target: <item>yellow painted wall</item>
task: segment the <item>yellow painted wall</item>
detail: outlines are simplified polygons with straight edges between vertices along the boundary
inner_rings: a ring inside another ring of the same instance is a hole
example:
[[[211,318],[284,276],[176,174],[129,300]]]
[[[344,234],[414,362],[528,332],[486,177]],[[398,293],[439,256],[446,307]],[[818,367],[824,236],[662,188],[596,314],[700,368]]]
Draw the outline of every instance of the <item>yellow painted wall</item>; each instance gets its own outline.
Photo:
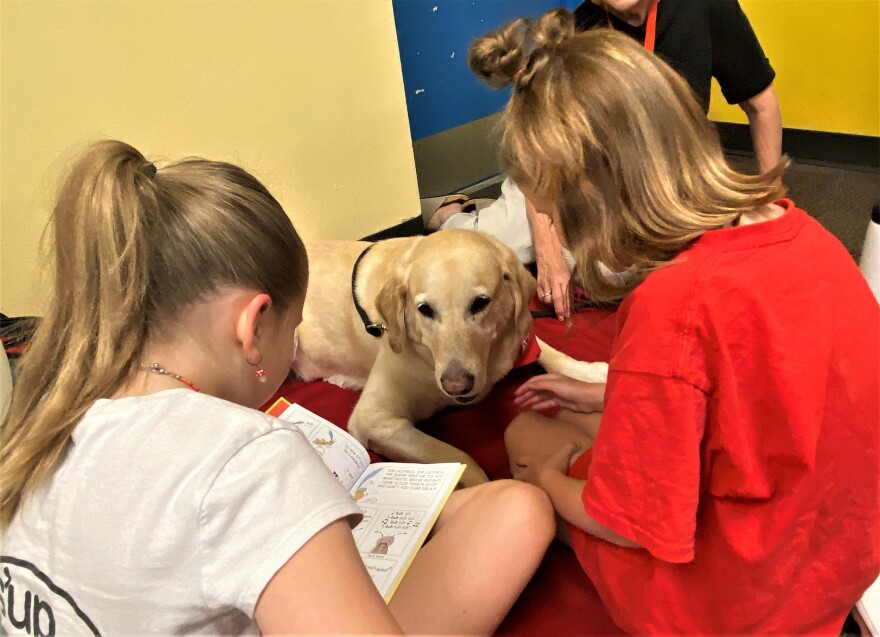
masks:
[[[876,136],[880,134],[880,0],[739,0],[777,74],[775,85],[780,100],[785,127],[792,128]],[[739,107],[727,105],[714,80],[710,118],[720,121],[746,123],[746,119]]]
[[[101,137],[122,138],[156,161],[195,155],[239,163],[259,177],[282,203],[304,238],[358,238],[416,214],[418,196],[391,0],[160,1],[0,0],[0,310],[12,316],[43,312],[38,245],[50,208],[57,177],[76,148]]]

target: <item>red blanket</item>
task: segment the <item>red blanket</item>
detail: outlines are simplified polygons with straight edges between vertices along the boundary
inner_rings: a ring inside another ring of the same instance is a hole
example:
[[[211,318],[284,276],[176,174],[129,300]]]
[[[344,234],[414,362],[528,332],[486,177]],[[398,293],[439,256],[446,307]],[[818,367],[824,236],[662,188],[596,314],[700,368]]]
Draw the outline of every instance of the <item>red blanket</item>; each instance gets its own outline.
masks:
[[[611,620],[589,579],[584,574],[570,550],[559,542],[554,542],[534,578],[498,630],[498,635],[530,635],[537,636],[568,635],[622,634]],[[503,443],[503,430],[518,411],[513,404],[513,392],[526,378],[542,371],[536,364],[513,370],[480,404],[463,408],[448,408],[419,425],[422,430],[468,452],[493,480],[510,477],[507,458]],[[614,325],[614,313],[604,310],[585,310],[574,315],[571,328],[551,318],[537,319],[534,324],[537,335],[552,346],[581,360],[608,361]],[[270,404],[280,397],[299,404],[344,428],[359,394],[324,382],[306,383],[290,380],[283,384]]]

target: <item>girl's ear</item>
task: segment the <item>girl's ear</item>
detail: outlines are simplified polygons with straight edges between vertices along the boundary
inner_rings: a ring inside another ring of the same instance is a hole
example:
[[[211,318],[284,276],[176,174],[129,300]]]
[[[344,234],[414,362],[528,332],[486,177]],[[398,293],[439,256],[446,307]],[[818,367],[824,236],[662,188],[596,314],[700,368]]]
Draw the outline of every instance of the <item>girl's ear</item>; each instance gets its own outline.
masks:
[[[272,305],[271,297],[264,293],[258,293],[248,298],[239,313],[236,329],[236,338],[242,345],[247,361],[251,361],[259,359],[261,355],[259,349],[259,339],[266,325],[267,316],[266,312]]]

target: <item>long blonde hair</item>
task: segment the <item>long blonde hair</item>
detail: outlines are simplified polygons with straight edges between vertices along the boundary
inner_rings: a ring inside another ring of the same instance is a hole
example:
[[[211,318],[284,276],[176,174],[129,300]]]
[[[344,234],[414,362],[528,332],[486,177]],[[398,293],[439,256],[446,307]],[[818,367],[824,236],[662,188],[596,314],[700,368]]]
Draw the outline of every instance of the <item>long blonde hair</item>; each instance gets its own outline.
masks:
[[[501,159],[507,174],[537,203],[557,210],[565,238],[576,259],[576,275],[595,300],[620,299],[652,269],[670,262],[686,246],[708,230],[729,225],[744,212],[773,201],[785,193],[780,183],[787,159],[764,175],[748,176],[731,169],[724,157],[716,130],[706,118],[689,85],[665,63],[629,37],[609,29],[597,29],[575,35],[573,15],[559,8],[543,15],[536,23],[522,18],[480,38],[472,44],[468,60],[473,71],[491,86],[500,87],[513,83],[515,88],[503,116]],[[631,268],[628,284],[620,288],[609,283],[598,267],[600,261],[616,272]]]
[[[308,269],[305,248],[282,207],[258,180],[237,166],[191,158],[157,170],[136,149],[119,141],[94,143],[76,162],[61,187],[49,226],[55,264],[54,288],[50,304],[22,358],[10,408],[0,434],[0,528],[8,526],[25,496],[52,474],[63,459],[75,425],[96,399],[110,396],[137,367],[146,339],[170,328],[178,314],[223,285],[266,291],[280,312],[306,291]]]

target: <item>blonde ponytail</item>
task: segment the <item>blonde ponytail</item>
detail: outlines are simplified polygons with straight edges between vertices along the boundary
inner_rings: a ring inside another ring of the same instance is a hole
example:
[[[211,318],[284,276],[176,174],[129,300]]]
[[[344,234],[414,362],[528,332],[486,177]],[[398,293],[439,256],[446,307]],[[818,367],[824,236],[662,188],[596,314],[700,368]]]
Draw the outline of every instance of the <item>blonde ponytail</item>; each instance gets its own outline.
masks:
[[[96,399],[112,396],[137,366],[146,341],[191,304],[224,285],[267,291],[280,312],[305,291],[308,273],[305,249],[283,209],[259,181],[237,166],[198,159],[186,160],[158,170],[135,149],[117,140],[96,143],[76,162],[61,188],[49,226],[55,261],[55,278],[51,302],[20,362],[21,370],[6,419],[0,429],[0,529],[9,525],[25,496],[52,474],[64,458],[74,427]]]
[[[0,526],[8,526],[25,493],[53,472],[64,455],[65,448],[76,423],[95,399],[110,393],[124,380],[144,343],[143,297],[146,286],[147,239],[144,219],[156,208],[155,192],[144,170],[150,164],[134,148],[118,142],[106,142],[93,146],[76,164],[61,187],[50,225],[56,263],[53,300],[47,314],[42,320],[20,363],[21,368],[10,409],[0,433]]]

